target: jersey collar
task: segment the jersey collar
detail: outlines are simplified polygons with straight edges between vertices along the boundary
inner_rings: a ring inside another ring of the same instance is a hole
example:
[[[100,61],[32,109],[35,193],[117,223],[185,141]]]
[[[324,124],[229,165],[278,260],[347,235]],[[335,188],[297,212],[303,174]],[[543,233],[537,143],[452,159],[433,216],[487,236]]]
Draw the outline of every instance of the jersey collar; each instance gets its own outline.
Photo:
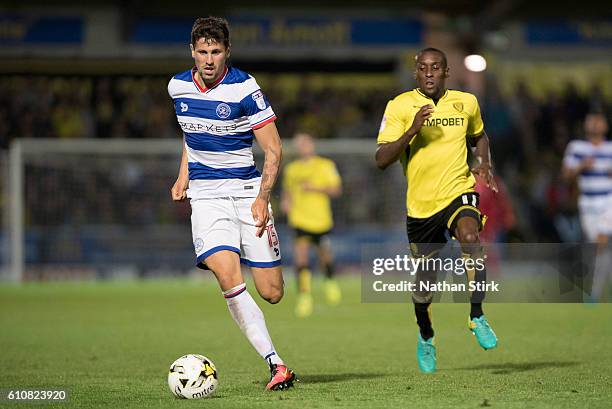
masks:
[[[422,92],[419,88],[415,88],[418,94],[425,98],[432,100],[433,99],[429,97]],[[444,99],[448,94],[449,89],[446,89],[444,93],[440,98],[438,101],[438,102]]]
[[[202,87],[196,79],[195,76],[196,71],[196,67],[192,67],[192,80],[195,85],[200,92],[204,93],[214,88],[215,87],[224,80],[229,70],[227,66],[226,65],[223,75],[209,87]]]

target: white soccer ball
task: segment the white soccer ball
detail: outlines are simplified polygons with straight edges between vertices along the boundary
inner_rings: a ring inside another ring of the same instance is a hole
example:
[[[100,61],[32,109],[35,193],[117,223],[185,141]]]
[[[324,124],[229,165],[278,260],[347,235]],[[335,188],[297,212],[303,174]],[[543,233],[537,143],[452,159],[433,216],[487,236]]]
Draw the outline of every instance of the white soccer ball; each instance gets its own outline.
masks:
[[[202,355],[194,354],[189,354],[181,357],[172,363],[168,375],[168,385],[172,393],[178,398],[191,399],[197,399],[211,396],[218,387],[218,377],[216,368],[211,360]]]

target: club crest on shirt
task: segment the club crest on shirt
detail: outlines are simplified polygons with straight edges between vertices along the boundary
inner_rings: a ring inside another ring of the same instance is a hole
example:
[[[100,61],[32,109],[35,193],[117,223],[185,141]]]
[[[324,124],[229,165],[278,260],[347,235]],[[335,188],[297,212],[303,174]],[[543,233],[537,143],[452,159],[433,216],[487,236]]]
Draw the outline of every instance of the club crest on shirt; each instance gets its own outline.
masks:
[[[459,112],[462,112],[463,110],[463,103],[459,102],[455,103],[453,103],[453,107]]]
[[[266,103],[264,99],[263,92],[262,94],[261,90],[258,90],[252,94],[252,99],[256,102],[257,106],[260,110],[264,110],[266,107]]]
[[[216,113],[219,118],[224,119],[228,118],[231,114],[231,110],[230,106],[224,103],[220,103],[217,107],[216,109]]]
[[[188,105],[186,103],[182,102],[180,104],[181,112],[186,112],[188,109]]]

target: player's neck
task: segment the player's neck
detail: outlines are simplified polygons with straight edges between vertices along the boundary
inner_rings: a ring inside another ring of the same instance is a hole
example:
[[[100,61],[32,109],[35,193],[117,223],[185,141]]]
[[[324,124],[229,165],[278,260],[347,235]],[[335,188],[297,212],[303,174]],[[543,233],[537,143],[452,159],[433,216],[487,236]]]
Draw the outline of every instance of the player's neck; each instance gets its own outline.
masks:
[[[423,90],[419,88],[419,90],[422,94],[428,98],[433,100],[434,104],[437,104],[439,100],[443,97],[446,92],[446,88],[442,87],[435,95],[431,96],[427,95]]]
[[[224,67],[223,73],[217,78],[212,81],[208,82],[206,81],[200,76],[199,71],[196,70],[196,72],[194,76],[196,80],[201,87],[205,89],[209,89],[216,85],[223,75],[224,71],[225,73],[225,69]]]
[[[588,139],[593,145],[599,145],[603,143],[605,139],[604,137],[599,135],[594,135],[596,136],[589,136]]]

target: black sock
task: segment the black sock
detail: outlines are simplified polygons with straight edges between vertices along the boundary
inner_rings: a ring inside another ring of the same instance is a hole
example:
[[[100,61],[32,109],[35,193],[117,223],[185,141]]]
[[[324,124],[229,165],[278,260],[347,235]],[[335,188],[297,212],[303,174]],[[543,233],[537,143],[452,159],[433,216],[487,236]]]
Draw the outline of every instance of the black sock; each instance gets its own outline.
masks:
[[[334,275],[334,268],[333,264],[330,263],[325,265],[324,268],[325,277],[328,279],[332,279]]]
[[[486,294],[485,291],[473,291],[470,298],[471,304],[470,315],[470,319],[479,318],[483,315],[482,304]],[[473,270],[473,280],[479,283],[486,283],[486,278],[487,276],[485,268],[481,268]]]
[[[470,319],[479,318],[483,315],[482,304],[483,303],[471,303]]]
[[[428,309],[432,303],[414,303],[416,319],[419,327],[421,336],[424,340],[428,340],[434,336],[434,332],[430,318]]]

